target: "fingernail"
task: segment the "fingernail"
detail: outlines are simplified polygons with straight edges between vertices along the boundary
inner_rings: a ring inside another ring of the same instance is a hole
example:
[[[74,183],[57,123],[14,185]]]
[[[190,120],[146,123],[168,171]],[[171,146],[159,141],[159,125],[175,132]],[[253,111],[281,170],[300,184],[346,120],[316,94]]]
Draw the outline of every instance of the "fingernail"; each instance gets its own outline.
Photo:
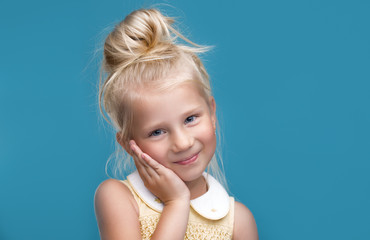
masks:
[[[146,157],[144,153],[142,153],[141,156],[145,161]]]

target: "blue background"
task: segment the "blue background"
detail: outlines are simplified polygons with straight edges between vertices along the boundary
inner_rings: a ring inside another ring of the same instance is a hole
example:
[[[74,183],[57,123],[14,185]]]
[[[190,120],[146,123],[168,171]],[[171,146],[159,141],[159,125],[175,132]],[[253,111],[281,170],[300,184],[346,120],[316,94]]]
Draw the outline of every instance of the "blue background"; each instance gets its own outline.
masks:
[[[302,1],[201,1],[190,0],[186,1],[167,1],[171,6],[164,7],[171,16],[178,16],[183,25],[182,32],[197,43],[217,46],[203,58],[212,79],[224,138],[224,162],[231,192],[251,209],[256,219],[261,239],[368,239],[370,235],[370,147],[370,82],[370,32],[370,1],[353,1],[326,0]],[[134,9],[152,5],[155,1],[40,1],[18,1],[2,0],[0,11],[0,190],[0,239],[99,239],[93,206],[94,192],[99,183],[107,178],[104,171],[105,162],[114,148],[114,137],[99,119],[96,100],[96,91],[102,42],[107,31],[102,30],[111,27]]]

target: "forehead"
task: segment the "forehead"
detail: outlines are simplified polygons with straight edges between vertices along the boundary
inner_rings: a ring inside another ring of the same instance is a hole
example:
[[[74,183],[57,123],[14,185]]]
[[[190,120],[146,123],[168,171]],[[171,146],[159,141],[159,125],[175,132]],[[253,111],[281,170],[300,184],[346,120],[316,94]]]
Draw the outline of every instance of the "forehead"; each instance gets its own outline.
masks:
[[[208,108],[208,103],[204,97],[200,92],[196,84],[191,82],[187,82],[170,89],[160,91],[147,88],[140,91],[140,97],[136,99],[133,103],[133,110],[135,122],[141,122],[154,119],[168,118],[177,117],[190,111],[201,108]]]

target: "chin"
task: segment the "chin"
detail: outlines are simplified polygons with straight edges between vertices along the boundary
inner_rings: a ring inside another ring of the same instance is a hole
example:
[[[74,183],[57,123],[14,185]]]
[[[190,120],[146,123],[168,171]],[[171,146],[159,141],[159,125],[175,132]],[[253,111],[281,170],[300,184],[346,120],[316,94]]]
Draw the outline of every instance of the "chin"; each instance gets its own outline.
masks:
[[[198,179],[202,176],[202,172],[203,173],[205,169],[189,169],[189,171],[185,171],[177,172],[176,173],[180,178],[182,180],[185,182],[191,182]]]

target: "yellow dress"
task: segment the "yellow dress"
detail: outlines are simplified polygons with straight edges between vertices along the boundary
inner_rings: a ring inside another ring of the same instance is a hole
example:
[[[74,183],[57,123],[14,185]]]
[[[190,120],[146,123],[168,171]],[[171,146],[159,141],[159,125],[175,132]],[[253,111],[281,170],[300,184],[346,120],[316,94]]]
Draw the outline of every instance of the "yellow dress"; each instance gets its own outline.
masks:
[[[234,198],[228,196],[226,192],[216,180],[211,176],[204,173],[204,175],[208,185],[208,192],[202,196],[196,199],[191,201],[191,206],[188,224],[184,240],[231,240],[233,231],[234,219]],[[139,211],[139,219],[141,227],[141,235],[143,240],[149,240],[154,231],[159,220],[163,204],[145,188],[137,172],[135,172],[128,176],[128,180],[122,181],[131,191],[138,205]]]

